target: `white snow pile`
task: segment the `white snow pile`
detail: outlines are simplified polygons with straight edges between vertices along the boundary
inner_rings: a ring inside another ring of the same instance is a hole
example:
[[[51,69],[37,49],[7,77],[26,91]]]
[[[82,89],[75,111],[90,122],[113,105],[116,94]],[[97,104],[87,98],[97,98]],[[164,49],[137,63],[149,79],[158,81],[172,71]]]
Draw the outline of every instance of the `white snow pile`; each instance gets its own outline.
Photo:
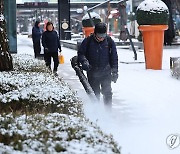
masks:
[[[100,19],[100,15],[94,12],[90,12],[91,18]],[[82,20],[90,19],[89,18],[89,14],[87,13],[83,16]]]
[[[13,55],[14,71],[0,72],[0,146],[0,153],[9,153],[7,154],[24,153],[38,154],[45,153],[62,153],[66,154],[75,153],[82,154],[87,153],[98,154],[109,153],[107,154],[116,153],[120,153],[120,148],[116,143],[111,135],[104,134],[97,125],[88,120],[83,113],[82,103],[78,98],[73,90],[59,77],[57,77],[47,71],[44,62],[33,58],[33,56],[27,55],[17,55]]]
[[[168,13],[168,8],[165,3],[160,0],[146,0],[142,2],[141,2],[139,6],[138,5],[137,10],[141,10],[150,12],[155,13],[159,12],[163,12],[167,11]]]

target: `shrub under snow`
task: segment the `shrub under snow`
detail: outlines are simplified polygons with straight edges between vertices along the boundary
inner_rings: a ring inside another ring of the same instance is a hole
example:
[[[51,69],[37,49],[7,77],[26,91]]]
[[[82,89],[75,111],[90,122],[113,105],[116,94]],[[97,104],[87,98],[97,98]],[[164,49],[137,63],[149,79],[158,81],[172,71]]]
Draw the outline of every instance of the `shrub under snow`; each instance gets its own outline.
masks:
[[[139,25],[167,25],[168,23],[169,13],[168,8],[165,3],[160,0],[143,0],[145,1],[141,2],[137,8],[136,17],[137,17],[137,21]]]
[[[29,55],[13,55],[14,70],[9,72],[0,72],[0,146],[0,152],[5,153],[34,153],[38,154],[45,153],[63,153],[67,154],[74,153],[82,154],[87,153],[120,153],[120,149],[114,141],[112,137],[104,134],[97,126],[84,117],[82,106],[82,102],[78,98],[73,90],[59,77],[57,77],[47,71],[44,62],[36,59]]]

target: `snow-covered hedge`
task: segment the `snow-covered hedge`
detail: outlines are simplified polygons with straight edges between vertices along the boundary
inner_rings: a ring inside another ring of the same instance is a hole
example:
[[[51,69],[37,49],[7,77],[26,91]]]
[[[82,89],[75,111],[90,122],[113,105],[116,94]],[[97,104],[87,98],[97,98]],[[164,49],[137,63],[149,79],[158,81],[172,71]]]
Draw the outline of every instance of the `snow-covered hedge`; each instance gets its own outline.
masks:
[[[92,25],[90,20],[89,17],[88,12],[87,14],[83,16],[82,21],[83,28],[84,27],[93,27],[93,25]],[[94,12],[90,12],[91,17],[94,23],[94,25],[100,22],[101,22],[100,16],[96,13]]]
[[[1,72],[0,75],[1,80],[0,81],[0,107],[1,111],[10,110],[9,105],[11,108],[11,110],[21,110],[25,106],[29,110],[34,111],[38,110],[39,112],[48,110],[52,112],[57,111],[61,113],[72,114],[79,114],[83,113],[80,111],[82,103],[77,99],[75,92],[73,92],[67,84],[63,82],[61,78],[48,73],[48,70],[45,65],[44,61],[34,60],[33,56],[29,55],[13,55],[14,67],[14,71],[8,72]],[[23,109],[23,111],[25,110],[27,109]]]
[[[20,153],[30,153],[28,154],[36,153],[40,154],[45,153],[59,153],[61,152],[65,154],[82,154],[87,153],[98,154],[106,154],[121,153],[118,147],[113,140],[111,136],[104,135],[102,131],[95,125],[89,121],[84,118],[71,116],[63,114],[55,113],[50,113],[46,115],[39,114],[26,116],[27,115],[22,115],[14,117],[13,113],[5,116],[0,115],[0,152],[4,153],[8,153],[10,154],[19,152]]]
[[[43,61],[36,60],[31,55],[13,55],[14,70],[7,72],[0,72],[0,146],[0,152],[9,154],[22,153],[35,153],[39,154],[46,153],[62,153],[66,154],[73,153],[92,153],[107,154],[120,153],[120,149],[111,135],[105,135],[98,126],[89,121],[84,115],[82,107],[82,103],[76,95],[76,93],[69,87],[67,83],[63,82],[61,78],[55,76],[49,72],[47,70]]]
[[[26,54],[13,54],[15,55],[11,55],[13,56],[13,60],[14,70],[17,71],[32,72],[46,72],[46,74],[48,70],[45,66],[45,62],[42,60],[34,59],[32,55]]]
[[[160,0],[143,0],[145,1],[141,2],[137,8],[136,16],[137,20],[137,23],[140,25],[167,25],[168,23],[169,13],[168,8],[165,3]]]
[[[1,111],[6,110],[11,106],[11,110],[22,110],[23,107],[26,107],[28,111],[29,110],[34,111],[34,112],[38,110],[39,112],[49,110],[53,112],[57,111],[62,113],[71,114],[79,114],[83,111],[80,111],[81,102],[79,101],[78,100],[74,92],[63,82],[57,77],[51,75],[47,73],[35,72],[19,72],[14,71],[10,72],[6,72],[0,73],[0,91],[1,89],[0,98],[0,107]]]

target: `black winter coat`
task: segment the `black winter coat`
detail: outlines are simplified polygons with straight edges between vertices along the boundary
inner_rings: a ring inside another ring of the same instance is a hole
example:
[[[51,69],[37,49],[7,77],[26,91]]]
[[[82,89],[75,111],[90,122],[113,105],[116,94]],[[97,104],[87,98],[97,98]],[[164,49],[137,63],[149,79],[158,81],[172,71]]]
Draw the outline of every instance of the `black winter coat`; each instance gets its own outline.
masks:
[[[42,45],[44,48],[48,48],[48,51],[51,52],[58,52],[58,47],[61,52],[61,47],[59,38],[57,32],[53,30],[54,31],[47,31],[43,32],[42,39]]]
[[[78,60],[81,64],[82,63],[86,60],[88,60],[90,65],[92,66],[92,70],[106,71],[109,70],[113,69],[114,72],[118,72],[118,57],[116,47],[114,42],[111,38],[111,50],[109,50],[108,41],[106,37],[102,42],[97,42],[97,41],[94,37],[95,36],[90,36],[93,37],[90,42],[88,44],[88,48],[87,45],[87,38],[85,38],[81,44],[79,49],[78,52]]]
[[[40,41],[42,33],[40,29],[36,23],[32,30],[32,37],[33,43],[36,43]]]

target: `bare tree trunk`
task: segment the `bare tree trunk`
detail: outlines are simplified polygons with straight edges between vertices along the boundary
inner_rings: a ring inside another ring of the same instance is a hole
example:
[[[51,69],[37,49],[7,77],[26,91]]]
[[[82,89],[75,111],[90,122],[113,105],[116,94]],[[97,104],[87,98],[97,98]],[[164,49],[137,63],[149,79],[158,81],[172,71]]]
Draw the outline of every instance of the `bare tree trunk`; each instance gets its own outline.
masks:
[[[0,0],[0,71],[8,71],[13,69],[12,58],[12,57],[9,51],[8,38],[7,39],[6,25],[4,15],[4,0]]]
[[[127,19],[126,8],[126,0],[124,1],[119,2],[118,8],[120,15],[121,19],[120,20],[120,27],[121,25],[120,29],[120,33],[119,40],[121,40],[126,41],[128,38],[128,36],[126,32],[126,27],[125,27],[127,23]]]
[[[111,9],[112,9],[110,5],[110,2],[108,2],[107,10],[105,22],[106,23],[108,28],[108,32],[112,32],[111,31],[109,20],[109,16],[111,13]]]

